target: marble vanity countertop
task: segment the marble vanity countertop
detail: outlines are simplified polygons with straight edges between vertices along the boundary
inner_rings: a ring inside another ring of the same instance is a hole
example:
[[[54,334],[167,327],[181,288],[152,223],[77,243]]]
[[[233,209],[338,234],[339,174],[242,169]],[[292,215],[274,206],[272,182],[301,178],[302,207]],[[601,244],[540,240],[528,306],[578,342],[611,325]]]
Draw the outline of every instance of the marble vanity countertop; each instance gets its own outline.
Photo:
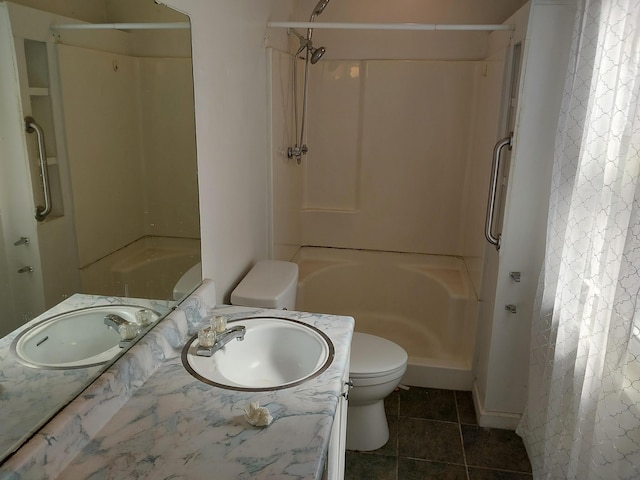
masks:
[[[223,389],[200,382],[186,371],[180,357],[183,345],[206,323],[212,297],[205,280],[202,287],[159,324],[102,375],[95,384],[62,412],[66,420],[39,433],[40,450],[32,452],[27,451],[9,467],[18,469],[25,478],[66,478],[119,479],[123,478],[238,479],[318,479],[322,476],[333,419],[342,389],[342,379],[347,365],[354,320],[350,317],[227,306],[216,308],[215,312],[232,320],[250,316],[274,316],[290,318],[318,327],[332,340],[335,350],[334,362],[321,375],[298,386],[269,392],[242,392]],[[269,408],[273,423],[263,428],[251,426],[243,417],[244,408],[252,401]],[[122,371],[130,371],[131,380]]]
[[[29,367],[17,360],[11,349],[12,343],[21,333],[44,320],[63,313],[90,307],[116,305],[133,305],[152,309],[163,315],[169,312],[173,302],[118,297],[78,294],[74,294],[46,312],[40,315],[4,337],[0,339],[0,423],[1,427],[0,444],[0,452],[11,452],[37,431],[46,421],[100,374],[106,365],[61,370]]]

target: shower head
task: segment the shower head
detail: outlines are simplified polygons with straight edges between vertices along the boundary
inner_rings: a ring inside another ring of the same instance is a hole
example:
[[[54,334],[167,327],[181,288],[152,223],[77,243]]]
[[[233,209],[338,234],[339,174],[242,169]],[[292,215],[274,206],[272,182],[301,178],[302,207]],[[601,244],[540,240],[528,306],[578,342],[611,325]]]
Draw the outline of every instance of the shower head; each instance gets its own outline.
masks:
[[[311,53],[310,60],[311,64],[316,64],[324,54],[326,51],[325,47],[320,47],[315,49],[311,49],[310,52]]]
[[[314,22],[315,18],[323,12],[330,0],[319,0],[311,14],[308,22]],[[307,33],[307,39],[309,42],[308,46],[309,50],[312,54],[314,53],[312,45],[310,44],[313,32],[313,28],[308,28]],[[324,54],[324,49],[321,49],[321,51],[318,55],[316,59],[311,63],[314,63],[318,61],[320,57]]]
[[[317,63],[327,50],[323,47],[314,48],[312,42],[310,38],[305,38],[292,28],[288,28],[288,34],[292,34],[296,36],[299,40],[300,45],[295,55],[299,55],[305,50],[307,50],[307,55],[309,58],[311,63],[313,64]]]
[[[312,16],[317,16],[321,14],[323,12],[330,0],[319,0],[319,1],[314,9],[312,13]]]

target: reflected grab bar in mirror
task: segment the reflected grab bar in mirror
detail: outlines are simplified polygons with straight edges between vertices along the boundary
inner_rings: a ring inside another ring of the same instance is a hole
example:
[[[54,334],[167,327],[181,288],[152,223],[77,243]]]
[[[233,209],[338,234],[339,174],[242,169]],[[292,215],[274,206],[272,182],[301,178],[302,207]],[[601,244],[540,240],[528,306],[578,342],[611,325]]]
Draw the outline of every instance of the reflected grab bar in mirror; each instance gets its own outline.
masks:
[[[43,187],[44,199],[44,207],[40,206],[36,207],[35,217],[37,221],[43,221],[51,212],[51,196],[49,179],[44,135],[42,129],[35,121],[32,117],[25,117],[25,128],[27,133],[31,133],[35,132],[37,137],[39,157],[39,164]]]
[[[497,142],[494,148],[492,169],[485,225],[485,236],[488,242],[495,246],[498,251],[500,248],[501,236],[498,232],[497,236],[493,234],[493,228],[498,178],[500,167],[501,152],[504,147],[508,147],[511,151],[512,145],[513,132],[509,136],[502,139]]]

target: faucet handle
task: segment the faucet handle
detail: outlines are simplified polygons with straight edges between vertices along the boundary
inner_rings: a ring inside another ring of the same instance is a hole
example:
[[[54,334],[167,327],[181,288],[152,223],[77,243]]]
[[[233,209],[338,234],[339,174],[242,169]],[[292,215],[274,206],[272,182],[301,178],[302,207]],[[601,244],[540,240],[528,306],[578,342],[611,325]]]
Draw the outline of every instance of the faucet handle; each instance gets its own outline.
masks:
[[[198,332],[198,346],[205,348],[209,348],[213,347],[216,341],[216,331],[210,327],[206,327]]]
[[[118,326],[118,331],[122,340],[125,341],[131,340],[137,336],[139,332],[139,328],[138,325],[131,323],[126,323]]]
[[[210,321],[211,327],[216,333],[221,333],[225,331],[227,327],[227,318],[221,315],[214,315],[211,319]]]

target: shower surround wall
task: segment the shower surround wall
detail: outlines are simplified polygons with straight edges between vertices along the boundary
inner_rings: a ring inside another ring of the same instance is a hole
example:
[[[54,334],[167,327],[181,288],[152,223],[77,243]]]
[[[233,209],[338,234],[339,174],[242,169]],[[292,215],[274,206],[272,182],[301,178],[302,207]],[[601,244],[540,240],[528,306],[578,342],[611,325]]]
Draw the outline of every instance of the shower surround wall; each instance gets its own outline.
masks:
[[[270,257],[288,261],[293,257],[301,245],[301,218],[303,169],[296,165],[296,160],[287,158],[287,148],[294,145],[295,139],[293,121],[292,70],[292,58],[289,54],[273,48],[267,48],[267,79],[269,87],[268,104],[270,115],[270,145],[271,159],[269,173],[271,191],[269,197],[271,204],[269,209],[271,213],[270,244]],[[302,88],[302,78],[299,86]]]
[[[286,112],[290,107],[290,58],[281,52],[272,52],[272,76],[273,150],[274,212],[273,225],[274,257],[289,260],[295,245],[306,245],[446,255],[464,257],[476,292],[480,290],[481,266],[484,246],[483,225],[493,144],[498,136],[498,122],[504,66],[504,50],[509,40],[509,32],[376,32],[377,42],[366,32],[361,40],[356,32],[317,30],[314,34],[315,43],[328,45],[326,56],[359,55],[367,60],[323,60],[310,67],[307,141],[309,150],[300,167],[286,160]],[[400,34],[408,35],[412,46],[406,49]],[[391,38],[382,52],[376,51],[387,35]],[[334,35],[348,43],[336,43]]]
[[[432,255],[445,261],[456,262],[464,284],[469,286],[464,300],[469,302],[465,313],[450,319],[429,308],[407,319],[394,299],[384,303],[354,299],[340,311],[356,316],[356,330],[372,329],[410,350],[408,382],[414,385],[471,390],[475,340],[485,241],[484,222],[493,145],[502,134],[500,123],[506,53],[512,32],[374,32],[315,30],[313,43],[328,48],[325,57],[309,69],[307,152],[299,168],[283,155],[287,130],[286,113],[290,108],[291,58],[275,50],[271,55],[273,142],[273,222],[274,258],[288,260],[297,246],[337,247],[358,256],[357,249]],[[448,326],[468,344],[454,362],[445,342],[420,342],[420,348],[411,343],[415,338],[408,325],[434,340],[440,337],[435,333]],[[310,306],[301,297],[300,308],[331,311],[334,292]],[[371,324],[367,309],[396,319],[393,327]],[[377,300],[385,296],[370,286],[369,291]],[[425,288],[415,299],[431,295]],[[392,284],[401,282],[401,277],[388,279]],[[392,275],[386,269],[376,275]]]
[[[474,110],[474,82],[480,77],[483,66],[481,62],[439,61],[368,60],[364,61],[321,61],[312,72],[310,86],[309,151],[305,165],[305,188],[302,231],[304,244],[361,249],[453,255],[463,255],[464,216],[466,172],[471,147],[469,143]]]
[[[153,248],[140,244],[150,261],[159,256],[175,256],[181,239],[194,241],[196,253],[194,259],[179,263],[172,277],[175,283],[182,273],[199,260],[199,230],[198,197],[194,182],[196,176],[192,73],[191,60],[188,49],[177,57],[162,56],[163,38],[139,38],[133,43],[128,33],[107,31],[98,33],[103,40],[99,49],[59,44],[57,54],[74,212],[80,276],[83,290],[111,295],[127,295],[128,283],[119,278],[116,266],[120,249],[155,237],[164,244],[173,240],[177,248]],[[153,298],[171,298],[171,287],[157,292],[146,291],[142,285],[145,294]],[[105,267],[113,279],[104,278]],[[179,54],[172,42],[172,53]],[[63,40],[71,36],[63,32]]]

